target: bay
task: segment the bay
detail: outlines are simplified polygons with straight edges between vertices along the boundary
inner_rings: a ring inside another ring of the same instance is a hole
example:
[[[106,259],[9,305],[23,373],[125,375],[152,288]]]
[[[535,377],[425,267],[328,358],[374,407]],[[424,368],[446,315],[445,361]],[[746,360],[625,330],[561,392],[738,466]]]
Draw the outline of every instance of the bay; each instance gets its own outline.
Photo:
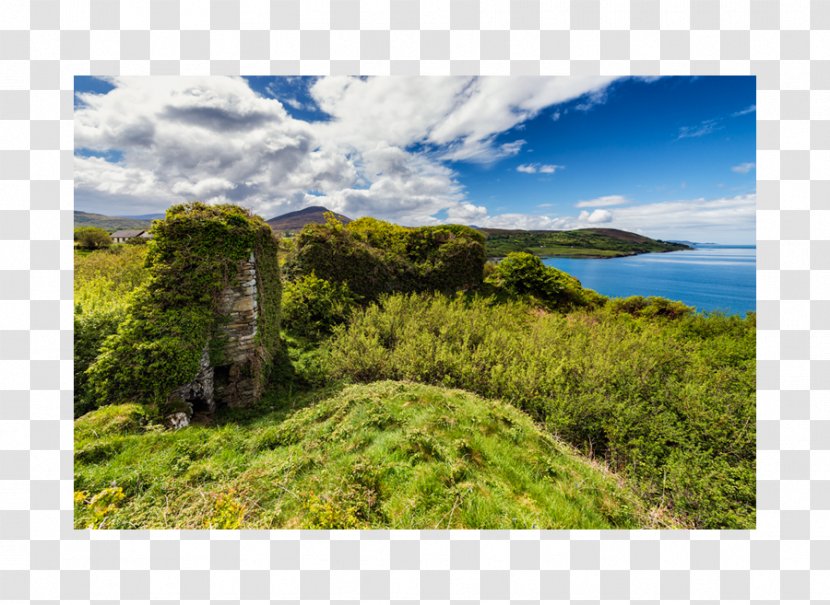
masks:
[[[701,311],[744,315],[756,309],[756,246],[699,245],[696,249],[664,253],[654,253],[610,259],[544,258],[543,262],[575,276],[584,286],[605,295],[615,297],[640,296],[659,296],[680,301]]]

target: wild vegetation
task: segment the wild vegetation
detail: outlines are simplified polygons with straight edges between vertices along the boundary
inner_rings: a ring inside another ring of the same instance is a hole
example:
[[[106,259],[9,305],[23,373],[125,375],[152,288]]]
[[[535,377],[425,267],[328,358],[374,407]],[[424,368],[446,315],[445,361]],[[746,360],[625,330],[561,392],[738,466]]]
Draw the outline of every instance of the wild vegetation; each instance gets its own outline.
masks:
[[[751,527],[755,522],[755,327],[753,318],[689,315],[675,320],[659,316],[657,311],[632,315],[617,307],[565,314],[543,312],[525,303],[495,303],[489,299],[414,295],[393,295],[358,312],[347,326],[336,327],[327,362],[334,378],[368,382],[390,378],[459,388],[510,403],[528,414],[553,434],[624,474],[653,507],[665,507],[694,527]]]
[[[382,293],[397,292],[432,291],[450,292],[477,287],[482,283],[485,260],[483,236],[474,229],[458,225],[412,228],[407,228],[370,218],[362,218],[344,225],[331,216],[325,225],[309,224],[297,235],[293,250],[285,261],[284,270],[289,281],[314,273],[317,277],[333,283],[344,284],[362,301],[376,300]]]
[[[273,384],[256,410],[222,410],[211,422],[172,432],[161,427],[153,391],[117,375],[131,354],[163,354],[149,381],[181,379],[189,371],[188,331],[203,329],[211,308],[209,293],[220,287],[239,238],[260,237],[262,224],[246,214],[197,206],[198,226],[184,220],[146,246],[76,253],[76,412],[83,415],[76,422],[76,525],[102,527],[755,527],[755,316],[701,315],[679,302],[650,297],[607,299],[528,253],[511,254],[498,264],[486,263],[482,235],[466,228],[407,229],[370,219],[306,227],[286,249],[282,305],[262,335],[285,352],[271,374]],[[198,234],[186,267],[165,253],[173,243],[193,236]],[[280,288],[276,244],[270,234],[268,281]],[[158,332],[135,332],[133,317],[157,320]],[[167,363],[184,369],[175,375]]]
[[[93,403],[88,396],[88,377],[86,371],[97,357],[105,339],[116,332],[127,313],[129,294],[143,283],[149,277],[145,264],[147,246],[118,245],[84,254],[76,251],[75,262],[74,293],[74,395],[75,414],[79,415],[93,408]]]
[[[79,249],[90,250],[103,249],[107,248],[112,244],[112,240],[108,232],[102,228],[87,226],[89,227],[79,227],[74,230],[74,238],[75,244]]]

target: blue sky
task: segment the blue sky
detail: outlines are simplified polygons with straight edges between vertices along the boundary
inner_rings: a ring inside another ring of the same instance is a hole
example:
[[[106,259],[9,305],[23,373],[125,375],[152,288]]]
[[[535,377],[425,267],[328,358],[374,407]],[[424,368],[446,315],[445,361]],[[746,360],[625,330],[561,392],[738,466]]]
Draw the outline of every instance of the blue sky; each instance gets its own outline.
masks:
[[[614,227],[661,238],[734,243],[754,243],[755,169],[755,78],[743,76],[647,78],[314,78],[292,77],[215,78],[76,78],[76,209],[114,214],[145,214],[182,200],[231,201],[252,207],[266,218],[310,205],[323,205],[353,217],[371,215],[406,224],[453,222],[509,228],[543,228]]]

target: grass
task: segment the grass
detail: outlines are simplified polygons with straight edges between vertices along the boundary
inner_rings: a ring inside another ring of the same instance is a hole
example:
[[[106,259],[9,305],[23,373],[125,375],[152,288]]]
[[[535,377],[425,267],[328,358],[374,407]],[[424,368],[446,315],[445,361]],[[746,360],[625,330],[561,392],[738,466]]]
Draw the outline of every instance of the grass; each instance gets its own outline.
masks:
[[[172,433],[146,423],[142,407],[132,404],[103,407],[76,420],[76,526],[112,528],[355,528],[626,528],[654,526],[664,522],[613,475],[550,436],[514,407],[460,391],[404,382],[386,381],[311,392],[290,401],[271,399],[277,408],[263,415],[261,410],[224,415],[215,426],[193,426]]]
[[[635,252],[630,252],[592,248],[579,248],[568,246],[540,246],[527,249],[540,257],[557,257],[580,258],[612,258],[632,255]]]

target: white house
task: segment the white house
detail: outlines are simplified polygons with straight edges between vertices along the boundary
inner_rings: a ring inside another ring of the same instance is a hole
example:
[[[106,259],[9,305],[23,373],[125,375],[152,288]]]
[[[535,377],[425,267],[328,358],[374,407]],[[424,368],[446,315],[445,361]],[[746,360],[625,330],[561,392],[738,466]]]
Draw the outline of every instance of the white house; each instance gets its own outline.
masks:
[[[148,230],[119,230],[112,233],[110,237],[114,243],[124,243],[130,239],[138,237],[144,239],[150,239],[152,236]]]

